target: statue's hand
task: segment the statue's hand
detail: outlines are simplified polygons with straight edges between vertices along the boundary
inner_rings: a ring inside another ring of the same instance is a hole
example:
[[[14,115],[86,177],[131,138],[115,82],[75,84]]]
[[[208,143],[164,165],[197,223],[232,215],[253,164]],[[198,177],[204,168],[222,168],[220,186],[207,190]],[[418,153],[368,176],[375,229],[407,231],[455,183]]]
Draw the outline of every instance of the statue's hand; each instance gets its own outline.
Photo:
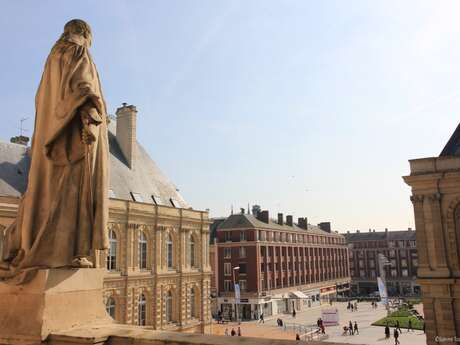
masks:
[[[82,113],[81,119],[82,121],[82,125],[81,138],[83,143],[87,145],[89,145],[96,140],[96,138],[92,131],[92,127],[94,127],[86,113]]]

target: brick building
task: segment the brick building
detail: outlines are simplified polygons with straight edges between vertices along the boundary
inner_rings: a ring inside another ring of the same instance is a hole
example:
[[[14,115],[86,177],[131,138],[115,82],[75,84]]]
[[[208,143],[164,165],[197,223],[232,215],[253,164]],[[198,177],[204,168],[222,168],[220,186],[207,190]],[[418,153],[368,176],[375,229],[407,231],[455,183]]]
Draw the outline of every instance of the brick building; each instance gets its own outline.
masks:
[[[300,310],[317,305],[333,296],[347,293],[349,289],[348,249],[346,245],[344,236],[330,231],[330,223],[322,223],[323,230],[316,226],[309,225],[306,218],[299,218],[298,223],[294,225],[292,215],[285,218],[280,213],[276,222],[270,219],[268,211],[260,211],[257,216],[243,213],[232,215],[218,225],[216,232],[217,260],[217,285],[218,291],[217,306],[223,313],[224,317],[235,317],[234,279],[240,284],[241,298],[238,304],[238,314],[241,319],[255,318],[263,312],[265,316],[286,312],[291,312],[293,308]]]
[[[377,282],[377,278],[380,274],[378,258],[379,254],[383,254],[387,260],[385,267],[385,276],[389,295],[416,295],[420,293],[420,288],[416,282],[418,259],[416,244],[416,231],[410,229],[402,231],[386,231],[380,231],[370,230],[366,232],[355,231],[354,233],[348,232],[345,236],[349,249],[350,271],[352,282],[352,293],[358,295],[367,295],[378,291]]]

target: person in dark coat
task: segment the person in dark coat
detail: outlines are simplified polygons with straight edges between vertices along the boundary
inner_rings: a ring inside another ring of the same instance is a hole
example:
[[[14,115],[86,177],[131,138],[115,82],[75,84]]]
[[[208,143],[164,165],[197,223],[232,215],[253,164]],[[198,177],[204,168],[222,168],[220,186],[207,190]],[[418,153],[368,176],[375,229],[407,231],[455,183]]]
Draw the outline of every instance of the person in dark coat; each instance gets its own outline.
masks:
[[[231,331],[231,336],[235,336],[236,334],[236,333],[233,327]]]
[[[354,323],[354,333],[359,334],[358,325],[356,321]]]
[[[388,323],[385,327],[385,338],[390,338],[390,329],[388,325]]]
[[[400,343],[398,339],[399,337],[399,333],[397,329],[395,327],[394,332],[394,334],[393,334],[395,341],[395,345],[399,345]]]
[[[349,323],[349,333],[350,335],[354,335],[353,326],[352,322],[350,320]]]

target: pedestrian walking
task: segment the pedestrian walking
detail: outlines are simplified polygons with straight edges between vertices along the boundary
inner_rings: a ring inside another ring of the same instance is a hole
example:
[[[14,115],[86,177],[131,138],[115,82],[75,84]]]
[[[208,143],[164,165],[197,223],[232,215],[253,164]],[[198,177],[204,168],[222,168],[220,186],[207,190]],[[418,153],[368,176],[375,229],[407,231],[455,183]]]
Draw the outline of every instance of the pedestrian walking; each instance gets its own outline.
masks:
[[[260,322],[264,323],[264,316],[263,311],[260,315],[259,323],[262,323]]]
[[[359,334],[358,325],[356,321],[354,323],[354,333]]]
[[[295,309],[293,309],[292,316],[294,319],[296,317],[296,313]]]
[[[351,308],[350,306],[352,313],[354,311],[354,307],[352,303],[351,306]]]
[[[231,331],[231,336],[235,336],[236,334],[236,333],[233,327]]]
[[[400,332],[398,333],[402,333],[400,326],[399,320],[396,320],[396,329]]]
[[[410,318],[408,321],[408,332],[413,331],[412,324],[412,322]]]
[[[394,332],[394,334],[393,334],[395,341],[395,345],[399,345],[400,343],[398,339],[399,337],[399,333],[397,329],[395,327]]]
[[[353,325],[350,319],[349,324],[349,333],[350,335],[354,335]]]
[[[224,333],[226,337],[227,336],[229,335],[228,328],[226,328]]]
[[[388,338],[386,339],[390,338],[390,329],[388,325],[388,322],[387,325],[385,327],[385,338]]]
[[[358,310],[358,306],[356,301],[354,305],[354,310],[357,311]]]
[[[237,334],[239,336],[243,335],[241,334],[241,330],[240,327],[238,327]]]
[[[300,340],[300,336],[297,332],[296,337],[295,341],[296,340]]]
[[[322,334],[325,334],[325,328],[322,322],[321,325],[321,330]]]

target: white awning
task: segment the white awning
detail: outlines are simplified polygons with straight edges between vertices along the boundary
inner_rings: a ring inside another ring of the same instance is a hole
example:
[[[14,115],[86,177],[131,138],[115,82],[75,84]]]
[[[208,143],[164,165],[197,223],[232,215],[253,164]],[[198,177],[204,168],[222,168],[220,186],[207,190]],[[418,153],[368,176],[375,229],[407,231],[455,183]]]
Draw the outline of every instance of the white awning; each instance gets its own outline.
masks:
[[[300,291],[291,291],[290,294],[297,298],[304,298],[308,299],[309,297],[302,292]]]

